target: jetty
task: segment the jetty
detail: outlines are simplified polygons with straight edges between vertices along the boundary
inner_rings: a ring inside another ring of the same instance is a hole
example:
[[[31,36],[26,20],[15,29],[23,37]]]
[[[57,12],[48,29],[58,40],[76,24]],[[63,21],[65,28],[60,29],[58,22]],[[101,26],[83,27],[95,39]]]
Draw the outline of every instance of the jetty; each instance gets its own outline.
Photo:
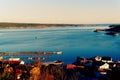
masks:
[[[16,56],[21,55],[19,56],[26,55],[34,55],[32,56],[37,55],[39,56],[40,55],[47,55],[58,54],[59,55],[63,53],[62,51],[55,51],[51,52],[53,51],[48,52],[50,51],[46,52],[41,51],[37,52],[0,52],[0,56]]]

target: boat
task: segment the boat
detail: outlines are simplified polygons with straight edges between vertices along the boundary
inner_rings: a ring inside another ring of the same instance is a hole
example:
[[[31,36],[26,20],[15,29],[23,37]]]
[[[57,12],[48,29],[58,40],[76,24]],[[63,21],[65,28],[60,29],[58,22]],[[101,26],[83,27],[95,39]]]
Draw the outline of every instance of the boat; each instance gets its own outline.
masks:
[[[21,59],[19,58],[9,58],[9,60],[14,61],[19,61]]]
[[[55,52],[58,54],[62,54],[62,51],[57,51],[59,52]]]
[[[55,61],[45,62],[44,62],[41,64],[47,66],[51,64],[56,65],[62,65],[64,63],[62,61],[56,60]]]
[[[14,65],[12,64],[16,65],[20,64],[21,61],[20,58],[9,58],[9,60],[3,60],[3,63],[6,64],[11,64]]]

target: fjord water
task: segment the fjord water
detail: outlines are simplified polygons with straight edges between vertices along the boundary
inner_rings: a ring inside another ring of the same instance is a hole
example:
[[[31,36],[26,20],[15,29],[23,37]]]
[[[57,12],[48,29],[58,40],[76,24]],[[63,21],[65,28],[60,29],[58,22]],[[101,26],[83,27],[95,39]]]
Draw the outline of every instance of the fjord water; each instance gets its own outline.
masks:
[[[89,58],[95,56],[110,56],[114,59],[116,60],[120,59],[120,36],[110,36],[105,34],[105,32],[98,33],[92,32],[97,28],[104,28],[103,26],[97,27],[98,26],[94,27],[91,26],[87,27],[77,27],[53,28],[34,29],[1,29],[0,32],[0,52],[24,52],[48,51],[58,51],[60,50],[64,53],[61,55],[53,55],[48,57],[52,60],[61,60],[65,62],[66,63],[70,63],[74,61],[75,60],[77,56]],[[107,27],[106,25],[105,28]]]

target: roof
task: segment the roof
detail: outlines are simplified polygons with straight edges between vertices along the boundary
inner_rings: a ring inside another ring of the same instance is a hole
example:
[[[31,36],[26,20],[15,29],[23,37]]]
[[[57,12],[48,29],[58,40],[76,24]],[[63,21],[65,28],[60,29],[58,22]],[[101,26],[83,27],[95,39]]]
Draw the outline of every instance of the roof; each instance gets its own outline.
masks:
[[[106,57],[102,57],[102,60],[112,60],[112,58],[110,57],[104,56]]]

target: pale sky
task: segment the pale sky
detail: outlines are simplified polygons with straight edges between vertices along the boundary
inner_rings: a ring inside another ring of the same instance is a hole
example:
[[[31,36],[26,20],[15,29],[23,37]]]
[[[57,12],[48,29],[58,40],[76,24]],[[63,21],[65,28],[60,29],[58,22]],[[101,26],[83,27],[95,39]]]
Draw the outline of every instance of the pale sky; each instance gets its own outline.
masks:
[[[120,23],[120,0],[0,0],[0,22],[18,22],[23,23],[21,22],[28,23],[54,23],[75,24],[88,24],[105,23]]]

